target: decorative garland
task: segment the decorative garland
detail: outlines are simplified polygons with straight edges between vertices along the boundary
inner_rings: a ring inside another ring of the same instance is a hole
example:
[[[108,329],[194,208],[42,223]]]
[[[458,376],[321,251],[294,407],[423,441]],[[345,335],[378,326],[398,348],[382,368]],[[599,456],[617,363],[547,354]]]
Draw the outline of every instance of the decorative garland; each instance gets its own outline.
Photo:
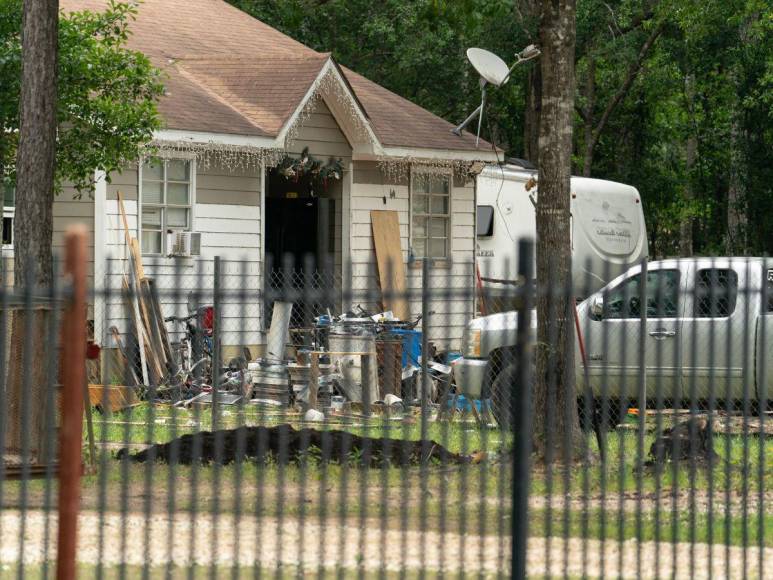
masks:
[[[340,181],[343,175],[343,164],[341,159],[336,159],[331,157],[325,165],[310,154],[308,147],[305,147],[298,158],[287,155],[280,161],[276,167],[278,173],[287,179],[292,180],[297,183],[304,179],[308,179],[314,184],[321,184],[326,191],[329,180]]]
[[[279,163],[286,153],[282,149],[247,146],[239,146],[210,142],[181,141],[153,141],[142,148],[141,154],[163,158],[188,157],[195,159],[201,168],[206,169],[213,165],[219,165],[234,170],[259,169],[264,162],[267,167],[272,167]]]
[[[450,171],[458,178],[466,182],[474,178],[481,171],[483,162],[477,161],[471,161],[422,158],[409,156],[405,157],[383,157],[378,158],[378,166],[384,176],[389,180],[395,182],[405,181],[410,177],[411,168],[421,167],[423,174],[428,176],[435,175],[447,175]]]

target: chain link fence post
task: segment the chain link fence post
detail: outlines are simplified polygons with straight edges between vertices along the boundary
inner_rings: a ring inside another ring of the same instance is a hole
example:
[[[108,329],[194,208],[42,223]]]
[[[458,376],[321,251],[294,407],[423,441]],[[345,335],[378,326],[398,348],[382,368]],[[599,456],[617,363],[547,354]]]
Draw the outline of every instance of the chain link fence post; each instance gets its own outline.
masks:
[[[523,294],[518,301],[517,333],[516,340],[517,380],[511,385],[513,416],[512,428],[513,433],[512,536],[512,578],[517,580],[526,578],[526,559],[528,539],[527,517],[528,513],[529,474],[532,445],[531,420],[531,326],[533,281],[533,266],[534,244],[531,240],[523,239],[518,242],[518,277],[525,282],[520,290]]]

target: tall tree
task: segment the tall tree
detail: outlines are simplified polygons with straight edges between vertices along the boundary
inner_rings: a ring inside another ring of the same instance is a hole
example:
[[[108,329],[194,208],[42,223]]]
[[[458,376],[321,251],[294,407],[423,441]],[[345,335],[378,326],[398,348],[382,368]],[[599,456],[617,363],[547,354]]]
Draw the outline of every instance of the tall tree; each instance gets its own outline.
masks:
[[[59,16],[58,0],[0,0],[0,77],[5,81],[0,84],[0,170],[4,188],[15,189],[14,244],[14,280],[17,288],[49,287],[53,280],[52,235],[54,198],[64,180],[81,192],[90,194],[96,170],[117,171],[139,155],[139,148],[152,138],[153,131],[159,125],[155,101],[162,91],[157,72],[144,55],[126,49],[127,26],[136,9],[131,3],[109,0],[105,12],[95,13],[84,11]],[[8,422],[6,448],[19,451],[23,447],[40,458],[46,397],[45,388],[57,371],[43,363],[50,358],[39,353],[49,353],[46,311],[36,310],[29,318],[22,313],[14,317],[8,381]],[[32,339],[32,350],[25,348],[25,336]]]
[[[52,201],[55,179],[57,114],[58,0],[24,0],[21,39],[21,94],[19,110],[19,138],[16,159],[16,207],[14,221],[14,283],[17,288],[51,285],[53,276],[51,246],[53,223]],[[33,360],[30,352],[25,358],[25,346],[32,344],[32,352],[46,353],[47,326],[50,317],[45,309],[15,313],[12,322],[9,411],[10,423],[6,447],[41,458],[46,399],[44,386],[51,383],[47,377],[50,370],[43,360]],[[25,340],[31,331],[31,340]],[[25,443],[24,432],[29,434]],[[24,372],[29,364],[29,373]]]
[[[540,24],[542,102],[540,123],[538,196],[536,212],[537,242],[537,278],[538,282],[537,305],[537,338],[535,396],[535,439],[538,450],[548,463],[554,460],[570,462],[582,446],[575,392],[573,302],[571,289],[570,187],[575,87],[575,29],[576,7],[575,0],[543,0]]]
[[[59,0],[24,0],[22,27],[22,52],[20,113],[18,151],[16,157],[16,206],[14,222],[14,250],[15,286],[20,287],[37,284],[44,286],[50,285],[52,280],[52,266],[51,243],[53,223],[52,211],[55,177],[57,116],[58,24]]]

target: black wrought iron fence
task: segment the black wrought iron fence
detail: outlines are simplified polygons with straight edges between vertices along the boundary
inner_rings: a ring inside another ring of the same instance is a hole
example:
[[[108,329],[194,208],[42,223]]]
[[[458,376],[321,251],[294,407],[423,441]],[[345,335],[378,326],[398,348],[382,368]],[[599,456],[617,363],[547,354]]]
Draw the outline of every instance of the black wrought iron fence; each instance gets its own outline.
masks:
[[[143,266],[116,260],[90,297],[84,323],[101,349],[89,385],[84,385],[83,446],[77,543],[73,549],[80,577],[177,575],[452,575],[562,577],[762,577],[773,546],[769,502],[772,462],[767,451],[772,326],[773,264],[761,259],[714,259],[642,263],[578,304],[576,288],[556,282],[554,267],[543,282],[507,285],[517,311],[472,318],[479,298],[474,284],[462,285],[428,262],[412,273],[432,283],[382,288],[377,277],[370,284],[265,282],[253,263],[221,260]],[[0,420],[4,453],[0,484],[0,565],[13,574],[48,575],[62,540],[53,540],[60,503],[55,500],[56,451],[37,469],[31,461],[19,461],[19,480],[11,480],[8,431],[16,416],[8,412],[32,391],[14,391],[6,363]],[[35,327],[17,327],[11,303],[19,294],[4,286],[0,321],[5,339],[22,347],[25,377],[49,376],[37,389],[49,400],[61,399],[50,363],[58,350],[52,338],[41,351]],[[21,433],[39,420],[55,438],[54,404],[41,411],[26,400]],[[297,304],[338,306],[316,310],[296,327],[291,315]],[[524,259],[518,280],[531,280],[532,260]],[[355,310],[357,304],[379,305],[368,312]],[[469,311],[460,332],[458,318]]]

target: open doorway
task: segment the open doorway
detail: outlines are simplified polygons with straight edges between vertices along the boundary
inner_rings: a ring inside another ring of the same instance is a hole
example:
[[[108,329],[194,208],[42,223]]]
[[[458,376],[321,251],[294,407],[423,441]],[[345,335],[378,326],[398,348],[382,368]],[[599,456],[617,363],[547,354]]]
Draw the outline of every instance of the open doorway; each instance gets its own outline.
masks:
[[[288,178],[274,167],[267,172],[265,242],[267,283],[275,290],[290,287],[299,290],[310,283],[316,290],[324,290],[324,299],[310,303],[303,301],[294,303],[291,319],[291,328],[311,328],[315,317],[329,309],[334,312],[340,284],[336,266],[336,239],[337,205],[340,201],[340,181],[323,188],[310,176],[298,179]],[[272,306],[267,304],[265,322],[266,328],[270,325]]]

